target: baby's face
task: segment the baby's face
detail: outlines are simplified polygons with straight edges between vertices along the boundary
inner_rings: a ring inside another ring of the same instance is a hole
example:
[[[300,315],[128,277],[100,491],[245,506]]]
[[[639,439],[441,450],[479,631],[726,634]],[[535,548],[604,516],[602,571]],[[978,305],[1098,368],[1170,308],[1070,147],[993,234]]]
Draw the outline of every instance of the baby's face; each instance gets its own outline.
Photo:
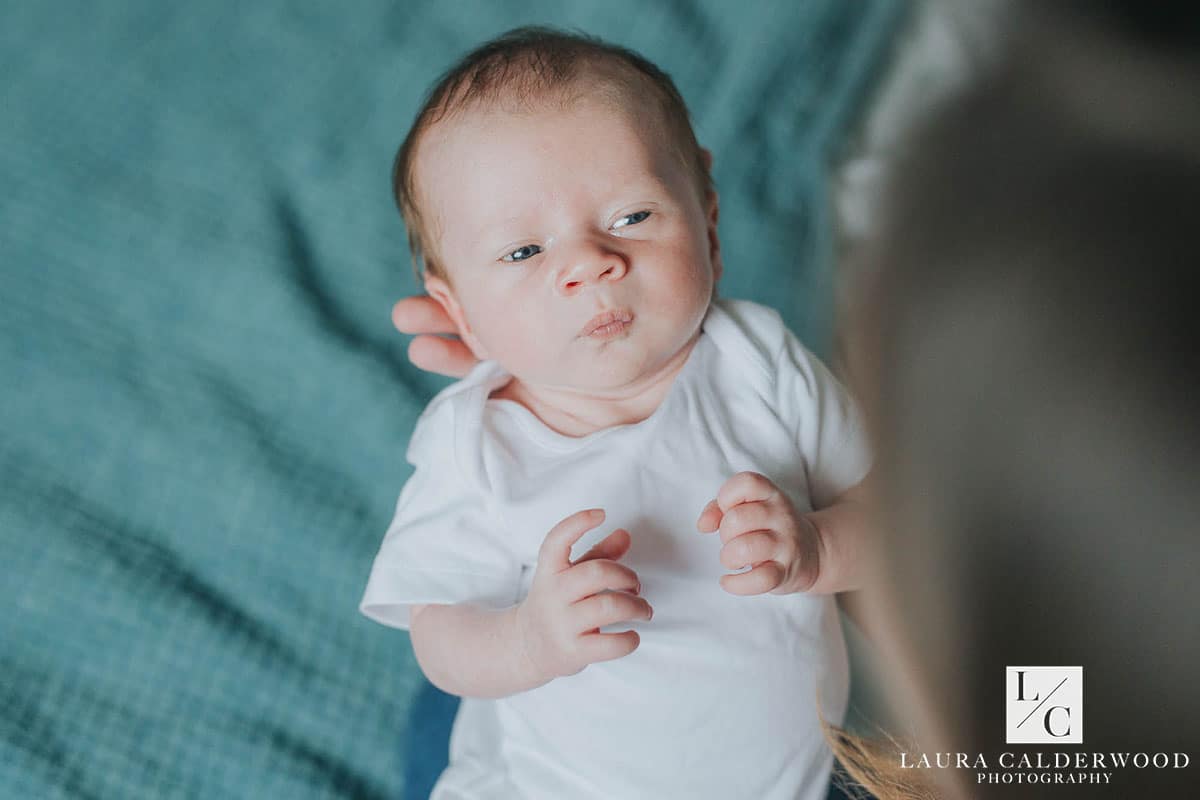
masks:
[[[454,288],[438,278],[427,278],[426,289],[445,306],[477,357],[494,359],[529,385],[601,392],[629,387],[660,369],[693,338],[705,313],[721,268],[716,233],[716,197],[703,201],[690,175],[661,136],[599,100],[579,99],[564,108],[556,104],[525,113],[479,109],[437,124],[421,141],[416,168],[417,187],[437,252]],[[590,333],[598,315],[614,311],[617,321]]]

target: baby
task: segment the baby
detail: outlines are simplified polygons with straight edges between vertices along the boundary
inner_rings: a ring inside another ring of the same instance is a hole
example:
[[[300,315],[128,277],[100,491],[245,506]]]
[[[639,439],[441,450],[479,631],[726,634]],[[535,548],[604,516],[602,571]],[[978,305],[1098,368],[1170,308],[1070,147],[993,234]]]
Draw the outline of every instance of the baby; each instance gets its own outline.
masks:
[[[832,762],[819,719],[841,724],[849,691],[846,652],[832,593],[856,588],[864,526],[848,491],[863,479],[870,461],[854,408],[842,387],[765,306],[714,297],[722,267],[710,154],[697,145],[683,102],[669,77],[636,54],[589,38],[524,28],[479,47],[437,83],[396,158],[394,185],[427,292],[440,304],[479,364],[434,398],[417,423],[407,455],[414,468],[373,566],[360,610],[381,623],[410,630],[417,661],[432,683],[463,698],[451,736],[451,758],[433,798],[753,798],[824,799]]]

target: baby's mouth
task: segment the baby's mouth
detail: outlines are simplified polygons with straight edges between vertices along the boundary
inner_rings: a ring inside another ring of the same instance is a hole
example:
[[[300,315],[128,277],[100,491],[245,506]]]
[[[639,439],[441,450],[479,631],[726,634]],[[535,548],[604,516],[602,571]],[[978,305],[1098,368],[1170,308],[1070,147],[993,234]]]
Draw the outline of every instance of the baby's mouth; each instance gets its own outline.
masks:
[[[591,337],[601,339],[612,338],[624,332],[631,324],[635,316],[629,309],[621,308],[603,312],[592,318],[581,330],[579,336],[583,338]]]

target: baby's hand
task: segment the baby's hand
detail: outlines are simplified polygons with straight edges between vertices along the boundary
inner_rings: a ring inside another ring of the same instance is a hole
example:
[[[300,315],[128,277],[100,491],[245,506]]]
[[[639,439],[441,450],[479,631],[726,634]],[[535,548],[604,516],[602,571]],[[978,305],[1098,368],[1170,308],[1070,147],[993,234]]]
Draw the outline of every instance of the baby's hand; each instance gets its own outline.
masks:
[[[640,638],[637,632],[599,633],[600,627],[629,620],[652,618],[652,608],[639,596],[640,582],[634,570],[615,562],[630,548],[630,534],[622,529],[617,529],[575,562],[570,561],[571,546],[585,533],[603,522],[605,515],[601,508],[578,512],[562,520],[547,535],[539,551],[537,567],[528,596],[516,609],[517,626],[527,661],[539,676],[547,680],[577,673],[590,663],[623,657],[639,647]]]
[[[764,476],[753,472],[740,472],[731,477],[720,489],[716,498],[706,505],[697,522],[698,531],[708,533],[719,530],[723,546],[720,552],[720,561],[726,568],[735,569],[753,565],[753,570],[722,576],[719,583],[728,592],[738,595],[750,595],[768,592],[779,594],[807,591],[816,582],[820,569],[820,535],[815,525],[805,516],[796,514],[788,497]]]

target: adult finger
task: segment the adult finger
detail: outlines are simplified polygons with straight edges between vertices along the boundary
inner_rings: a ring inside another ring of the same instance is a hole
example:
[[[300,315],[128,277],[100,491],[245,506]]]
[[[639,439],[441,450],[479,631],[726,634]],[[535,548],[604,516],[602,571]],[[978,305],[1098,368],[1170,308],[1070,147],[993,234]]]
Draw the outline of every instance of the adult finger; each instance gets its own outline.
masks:
[[[539,568],[547,568],[557,573],[571,567],[570,554],[572,546],[588,531],[596,527],[604,521],[605,513],[602,509],[586,509],[570,515],[555,525],[545,537],[539,549],[538,560]]]
[[[392,323],[400,333],[417,334],[458,333],[457,328],[444,309],[436,300],[427,295],[416,295],[403,298],[394,304],[391,314]]]
[[[778,489],[767,477],[755,472],[744,471],[736,474],[727,480],[718,491],[717,500],[720,509],[726,513],[734,506],[743,503],[769,501],[774,499],[780,494]]]
[[[443,338],[431,335],[420,335],[413,339],[408,348],[408,357],[413,364],[423,370],[452,377],[461,377],[469,373],[478,361],[468,347],[459,340]]]

